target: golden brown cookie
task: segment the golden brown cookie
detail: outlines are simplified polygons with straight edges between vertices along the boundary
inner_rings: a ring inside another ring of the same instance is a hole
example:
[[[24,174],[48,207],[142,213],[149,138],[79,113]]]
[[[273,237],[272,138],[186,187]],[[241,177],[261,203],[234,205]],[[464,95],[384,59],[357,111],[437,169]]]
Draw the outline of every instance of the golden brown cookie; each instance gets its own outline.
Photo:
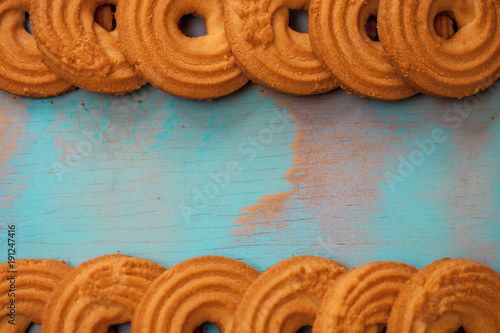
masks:
[[[147,260],[121,255],[106,255],[83,263],[75,268],[74,272],[64,279],[48,303],[44,312],[42,330],[51,333],[81,332],[90,333],[106,332],[109,327],[131,321],[136,307],[142,297],[153,280],[166,270],[162,267]]]
[[[312,326],[321,300],[326,292],[338,277],[347,271],[345,267],[334,261],[318,257],[308,256],[299,256],[283,261],[268,269],[252,283],[243,297],[235,316],[236,320],[230,333],[263,333],[272,332],[295,333],[303,327]]]
[[[418,90],[432,95],[444,97],[463,97],[472,95],[488,87],[500,76],[500,2],[489,0],[380,0],[378,16],[378,25],[382,44],[402,75]]]
[[[221,332],[228,332],[231,328],[234,318],[234,313],[248,287],[260,274],[257,270],[237,260],[214,256],[205,256],[184,261],[174,266],[161,275],[150,287],[138,307],[132,322],[132,332],[139,333],[170,332],[191,333],[203,323],[208,322],[215,324]]]
[[[490,268],[476,262],[464,259],[442,259],[427,266],[414,275],[402,289],[391,311],[387,329],[388,333],[432,332],[437,333],[444,333],[461,331],[469,333],[482,332],[500,333],[500,275]]]
[[[27,332],[28,329],[32,323],[32,321],[26,317],[24,316],[18,315],[17,314],[15,322],[15,326],[10,323],[11,319],[7,316],[0,317],[0,331],[3,333],[23,333]]]
[[[332,78],[330,72],[324,68],[321,62],[313,52],[309,39],[309,34],[296,32],[289,27],[289,9],[300,10],[309,10],[309,0],[227,0],[225,4],[226,32],[232,49],[240,66],[252,81],[289,94],[304,95],[318,94],[330,91],[338,86]]]
[[[377,30],[379,0],[311,0],[311,6],[310,33],[311,43],[315,52],[331,71],[343,89],[350,93],[379,100],[399,100],[413,96],[417,92],[409,86],[392,65],[379,40]]]
[[[31,13],[30,0],[5,0],[0,2],[0,89],[21,96],[31,98],[41,98],[54,96],[63,94],[74,89],[74,86],[65,81],[48,69],[42,61],[39,50],[37,49],[34,37],[25,29],[26,13]]]
[[[124,4],[117,7],[117,18],[122,46],[127,58],[142,75],[153,85],[164,92],[186,98],[195,99],[212,99],[230,94],[243,86],[248,80],[241,70],[236,66],[234,57],[227,41],[224,27],[223,0],[209,0],[205,1],[191,0],[147,0],[121,0]],[[197,16],[205,22],[208,35],[192,38],[184,35],[178,26],[182,16],[192,14]]]
[[[382,333],[386,327],[391,309],[401,289],[414,273],[418,270],[403,263],[389,262],[375,262],[363,265],[353,269],[339,278],[326,294],[321,303],[313,328],[313,333],[325,333],[329,332],[346,333]]]
[[[59,261],[51,260],[17,259],[14,264],[7,262],[0,264],[0,332],[5,333],[16,333],[25,332],[31,323],[42,324],[42,315],[47,303],[51,296],[53,290],[57,289],[63,279],[73,271],[73,268]]]
[[[117,29],[109,32],[94,21],[95,12],[101,5],[106,4],[118,5],[119,0],[104,1],[100,0],[32,0],[33,11],[32,20],[33,31],[38,47],[42,54],[42,59],[49,68],[63,78],[79,87],[92,91],[109,94],[120,95],[136,90],[146,83],[146,82],[125,59],[120,47]]]

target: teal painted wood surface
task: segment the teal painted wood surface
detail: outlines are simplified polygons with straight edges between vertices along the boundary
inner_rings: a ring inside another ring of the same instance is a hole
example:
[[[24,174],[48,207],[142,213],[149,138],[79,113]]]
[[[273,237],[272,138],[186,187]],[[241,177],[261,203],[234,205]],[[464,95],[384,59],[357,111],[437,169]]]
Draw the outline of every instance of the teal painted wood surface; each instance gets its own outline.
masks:
[[[398,260],[420,267],[443,257],[463,257],[477,260],[500,271],[500,87],[498,83],[485,92],[463,100],[450,100],[421,96],[395,103],[383,103],[351,96],[339,90],[322,96],[304,97],[285,96],[251,84],[233,95],[213,102],[188,101],[163,94],[149,86],[127,96],[111,97],[80,90],[58,98],[28,101],[0,91],[0,262],[7,260],[7,226],[14,224],[17,230],[15,238],[18,258],[49,258],[63,260],[73,266],[93,257],[118,252],[150,259],[167,267],[191,257],[209,254],[221,255],[239,259],[261,270],[293,255],[308,254],[332,258],[350,267],[377,260]],[[291,26],[306,33],[307,14],[299,12],[291,14]],[[201,23],[185,22],[186,34],[196,36],[206,33]],[[128,325],[123,325],[116,332],[129,332]],[[40,332],[40,326],[33,325],[29,332]]]
[[[6,225],[16,224],[18,257],[65,259],[72,267],[92,257],[118,252],[146,258],[167,266],[195,256],[214,254],[240,259],[261,270],[293,255],[310,254],[333,258],[349,267],[376,260],[398,260],[421,267],[439,258],[450,256],[475,259],[500,271],[500,93],[498,83],[484,93],[464,100],[447,100],[420,95],[403,102],[385,103],[350,96],[340,90],[320,96],[290,97],[251,85],[231,96],[212,102],[195,102],[168,96],[149,86],[129,96],[111,97],[80,90],[64,96],[45,100],[27,100],[0,93],[0,234],[2,253],[6,253]]]

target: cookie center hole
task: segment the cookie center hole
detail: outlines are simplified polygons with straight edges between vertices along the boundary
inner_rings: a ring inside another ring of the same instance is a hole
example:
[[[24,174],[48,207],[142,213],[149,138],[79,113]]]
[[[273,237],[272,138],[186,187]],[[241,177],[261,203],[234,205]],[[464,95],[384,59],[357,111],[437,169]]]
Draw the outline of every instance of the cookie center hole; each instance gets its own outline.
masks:
[[[110,32],[116,29],[116,19],[115,15],[116,11],[116,6],[111,4],[104,4],[106,5],[99,6],[96,10],[94,14],[94,21],[107,31]]]
[[[388,328],[384,326],[381,330],[380,333],[386,333],[387,329]]]
[[[41,326],[33,323],[32,322],[26,331],[28,333],[41,333]]]
[[[199,37],[207,35],[207,30],[205,24],[203,20],[196,16],[191,14],[187,14],[182,17],[179,22],[179,28],[184,35],[192,38]]]
[[[219,333],[219,331],[216,325],[211,323],[205,322],[207,323],[204,323],[194,330],[193,333]]]
[[[296,332],[299,333],[311,333],[312,331],[312,327],[310,326],[305,326],[301,328]]]
[[[372,40],[378,42],[380,41],[378,34],[377,21],[377,14],[370,14],[370,15],[367,22],[365,26],[368,37]]]
[[[462,325],[455,333],[466,333]]]
[[[30,13],[25,12],[25,24],[24,26],[26,31],[32,35],[33,34],[31,24],[31,18],[29,14]]]
[[[118,325],[115,325],[108,328],[108,333],[127,333],[131,332],[131,323],[129,322],[127,323],[122,324]]]
[[[293,30],[300,33],[308,33],[308,25],[309,15],[307,11],[289,9],[289,27]]]
[[[450,39],[459,29],[459,28],[453,13],[449,11],[443,12],[437,15],[434,20],[434,28],[438,36],[439,36],[445,39]]]

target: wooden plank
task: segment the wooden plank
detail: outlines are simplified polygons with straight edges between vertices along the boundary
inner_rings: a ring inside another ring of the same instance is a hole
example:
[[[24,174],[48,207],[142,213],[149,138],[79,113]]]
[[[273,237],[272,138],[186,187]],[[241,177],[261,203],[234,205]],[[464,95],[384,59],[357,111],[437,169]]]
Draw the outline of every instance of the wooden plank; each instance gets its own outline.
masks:
[[[485,94],[459,101],[420,96],[398,103],[382,103],[350,96],[340,90],[318,97],[293,97],[271,92],[261,87],[250,85],[233,95],[213,102],[197,102],[171,97],[149,87],[127,96],[113,97],[79,91],[58,98],[42,100],[24,100],[5,93],[0,93],[0,180],[1,238],[4,245],[7,223],[16,224],[19,257],[64,259],[73,266],[84,260],[107,253],[125,253],[146,258],[168,266],[194,256],[216,254],[240,259],[261,270],[292,255],[313,254],[334,258],[349,267],[376,260],[399,260],[421,267],[436,259],[447,256],[472,258],[500,270],[500,122],[500,94],[497,84]]]

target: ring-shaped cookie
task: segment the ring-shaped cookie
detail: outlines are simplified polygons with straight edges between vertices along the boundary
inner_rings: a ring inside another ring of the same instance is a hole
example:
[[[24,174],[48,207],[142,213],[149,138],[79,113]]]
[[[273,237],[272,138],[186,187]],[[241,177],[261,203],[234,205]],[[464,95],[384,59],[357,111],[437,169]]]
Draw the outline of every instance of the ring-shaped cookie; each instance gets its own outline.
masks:
[[[123,48],[129,62],[133,64],[151,84],[164,92],[186,98],[195,99],[213,99],[227,95],[241,88],[248,80],[237,65],[226,38],[224,27],[223,0],[209,0],[205,1],[193,0],[122,0],[124,5],[117,8],[118,27]],[[193,14],[204,20],[208,35],[192,38],[184,35],[178,25],[183,15]]]
[[[63,280],[47,304],[43,317],[42,326],[43,332],[60,333],[72,332],[76,333],[81,332],[90,333],[105,332],[109,327],[131,321],[135,310],[142,297],[153,280],[165,271],[165,268],[147,260],[121,255],[106,255],[83,263],[76,267],[74,271]]]
[[[441,97],[463,97],[472,95],[486,88],[499,78],[500,72],[500,2],[490,0],[465,0],[459,1],[437,0],[380,0],[378,23],[381,41],[386,51],[400,71],[417,90]],[[435,22],[446,14],[456,23],[457,31],[451,37],[446,34],[443,38],[442,22]]]
[[[377,14],[380,0],[311,0],[310,39],[314,50],[318,56],[332,72],[343,89],[350,93],[381,100],[396,100],[405,99],[417,93],[410,87],[394,67],[379,41],[377,41],[377,34],[369,35],[367,31],[367,25],[373,24],[372,28],[376,31]]]
[[[53,291],[59,288],[60,282],[73,271],[73,268],[61,262],[53,260],[17,259],[13,265],[8,262],[0,264],[0,332],[5,333],[24,333],[31,323],[42,324],[42,315],[46,306],[47,302],[50,298]],[[9,317],[12,308],[10,304],[14,304],[14,313],[13,317]]]
[[[473,261],[464,259],[442,259],[425,267],[412,277],[400,292],[391,312],[387,328],[388,333],[432,332],[436,333],[457,332],[460,328],[467,333],[484,332],[500,332],[500,274],[496,273],[493,269]]]
[[[133,68],[126,60],[121,50],[117,29],[109,32],[94,21],[94,15],[97,9],[106,4],[111,4],[119,7],[119,0],[32,0],[33,11],[32,20],[33,31],[38,47],[42,54],[42,59],[49,68],[63,78],[81,88],[96,92],[117,95],[124,94],[135,90],[147,83]]]
[[[310,256],[298,256],[283,261],[268,269],[254,281],[245,294],[236,312],[234,324],[231,333],[268,333],[272,332],[295,333],[303,327],[312,326],[321,300],[326,292],[337,278],[348,270],[345,267],[335,261],[323,258]]]
[[[388,262],[374,262],[357,267],[340,277],[325,295],[321,303],[313,328],[313,333],[326,333],[330,332],[343,333],[368,333],[383,332],[386,327],[392,307],[400,291],[412,275],[416,273],[417,269],[404,263]]]
[[[21,96],[31,98],[41,98],[55,96],[63,94],[74,89],[73,85],[65,81],[46,67],[46,65],[42,62],[40,52],[37,48],[34,37],[25,29],[25,25],[26,13],[31,13],[30,0],[6,0],[0,2],[0,89]]]
[[[252,81],[286,93],[298,95],[309,95],[327,92],[338,87],[331,75],[314,53],[311,46],[308,33],[300,33],[291,29],[289,25],[289,9],[300,10],[309,10],[309,0],[251,0],[247,1],[235,0],[227,0],[225,4],[226,31],[231,47],[239,65]]]
[[[184,261],[170,268],[157,279],[152,284],[136,310],[132,324],[132,332],[139,333],[170,332],[191,333],[203,323],[208,322],[216,325],[220,332],[229,332],[233,323],[235,311],[248,287],[260,274],[257,270],[237,260],[214,256],[205,256]]]

